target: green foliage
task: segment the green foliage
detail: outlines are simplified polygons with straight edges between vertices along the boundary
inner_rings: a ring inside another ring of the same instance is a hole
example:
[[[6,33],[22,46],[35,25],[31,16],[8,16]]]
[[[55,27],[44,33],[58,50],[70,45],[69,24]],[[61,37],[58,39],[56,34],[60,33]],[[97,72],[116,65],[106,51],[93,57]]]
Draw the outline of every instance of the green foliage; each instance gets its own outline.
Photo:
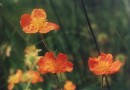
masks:
[[[59,53],[60,52],[65,53],[69,56],[69,60],[74,63],[74,68],[73,72],[69,73],[64,73],[66,78],[63,82],[63,85],[66,79],[73,81],[77,86],[77,90],[100,90],[100,82],[99,77],[93,75],[90,71],[88,67],[87,62],[89,56],[97,56],[96,48],[91,34],[89,30],[87,20],[86,22],[85,16],[82,9],[81,0],[1,0],[0,3],[0,90],[7,90],[7,85],[8,85],[7,81],[11,70],[13,69],[14,73],[18,69],[26,70],[24,63],[24,50],[27,45],[35,44],[37,48],[42,49],[42,52],[38,55],[43,55],[47,51],[41,40],[39,34],[25,34],[20,26],[20,18],[22,14],[26,13],[30,13],[35,8],[43,8],[47,12],[48,20],[56,23],[60,25],[60,30],[56,31],[52,31],[44,36],[49,48],[55,52]],[[130,67],[129,62],[130,48],[128,47],[130,44],[130,40],[129,19],[130,17],[128,9],[130,8],[126,3],[130,3],[128,0],[121,1],[119,0],[86,0],[86,6],[88,11],[88,15],[93,29],[97,39],[101,52],[112,53],[115,57],[119,54],[123,54],[126,58],[125,65],[120,72],[110,77],[111,82],[110,82],[112,90],[130,90],[129,72]],[[57,81],[53,79],[53,76],[44,75],[45,82],[31,85],[31,90],[55,90],[57,85]],[[26,84],[20,84],[15,86],[15,90],[23,90]],[[8,48],[12,48],[10,52],[8,50]],[[62,81],[61,77],[58,78]],[[102,36],[103,33],[106,36]],[[7,53],[10,53],[9,57]]]

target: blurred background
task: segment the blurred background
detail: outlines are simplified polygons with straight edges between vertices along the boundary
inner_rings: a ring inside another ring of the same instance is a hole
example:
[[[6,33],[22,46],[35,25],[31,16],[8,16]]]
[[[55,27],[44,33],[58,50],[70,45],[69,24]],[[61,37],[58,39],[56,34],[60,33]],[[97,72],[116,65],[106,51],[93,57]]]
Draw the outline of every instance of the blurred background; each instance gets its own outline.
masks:
[[[81,0],[0,0],[0,90],[7,90],[8,84],[8,79],[11,73],[15,73],[17,69],[26,70],[24,59],[25,51],[24,53],[25,48],[29,45],[35,45],[39,49],[43,49],[38,55],[44,55],[47,51],[45,47],[42,42],[39,34],[25,34],[22,30],[20,23],[20,19],[22,14],[27,13],[31,13],[34,8],[41,8],[45,10],[47,14],[48,21],[54,22],[60,25],[60,30],[56,31],[52,31],[49,33],[44,35],[45,40],[49,48],[55,52],[59,53],[60,52],[67,54],[70,61],[74,62],[74,70],[70,73],[65,73],[58,79],[64,84],[65,80],[70,80],[77,86],[77,90],[100,90],[100,80],[99,76],[96,76],[89,70],[87,62],[89,57],[97,57],[98,55],[93,38],[87,23],[82,5]],[[119,59],[125,63],[121,71],[113,75],[109,76],[109,80],[112,90],[130,90],[130,56],[129,58],[130,52],[130,11],[130,0],[85,0],[85,4],[88,14],[89,19],[98,43],[101,52],[113,54],[114,60]],[[57,83],[47,75],[42,75],[45,80],[44,82],[31,85],[31,90],[56,90],[55,87],[57,87]],[[26,84],[20,83],[15,86],[14,90],[23,90]]]

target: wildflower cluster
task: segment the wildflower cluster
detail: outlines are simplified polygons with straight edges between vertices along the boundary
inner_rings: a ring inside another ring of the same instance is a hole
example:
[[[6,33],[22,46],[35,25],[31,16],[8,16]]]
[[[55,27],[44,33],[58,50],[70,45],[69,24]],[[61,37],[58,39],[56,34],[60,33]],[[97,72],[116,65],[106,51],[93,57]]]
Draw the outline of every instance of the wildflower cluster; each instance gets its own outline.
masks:
[[[16,83],[17,84],[21,82],[25,82],[23,83],[27,82],[31,82],[33,84],[40,82],[43,82],[45,80],[39,75],[41,74],[37,71],[31,70],[24,72],[21,71],[23,70],[18,69],[16,73],[12,75],[10,75],[8,81],[9,85],[8,86],[8,90],[13,90],[13,89]]]
[[[43,82],[44,80],[41,76],[41,74],[48,74],[46,73],[56,74],[68,72],[71,72],[73,69],[73,63],[68,60],[68,56],[67,55],[59,52],[57,56],[53,51],[47,52],[42,56],[38,56],[38,52],[42,50],[40,49],[36,49],[35,45],[31,45],[33,46],[28,46],[25,50],[25,64],[29,69],[28,71],[24,72],[21,70],[16,70],[18,71],[14,74],[9,76],[8,83],[9,83],[8,88],[10,90],[12,90],[13,89],[15,84],[17,84],[21,82],[30,82],[33,84],[40,82]],[[44,34],[49,32],[52,30],[57,30],[59,29],[59,25],[56,24],[51,22],[48,22],[46,12],[42,9],[34,9],[31,14],[23,14],[21,17],[20,24],[22,28],[25,33],[39,33]],[[94,57],[90,57],[88,60],[88,66],[90,70],[91,71],[96,75],[106,75],[113,74],[119,71],[120,71],[120,69],[123,64],[124,63],[118,60],[114,61],[113,62],[113,58],[112,54],[108,54],[102,53],[96,58]],[[63,88],[65,89],[63,90],[76,90],[76,85],[71,82],[73,81],[66,81],[66,82]]]

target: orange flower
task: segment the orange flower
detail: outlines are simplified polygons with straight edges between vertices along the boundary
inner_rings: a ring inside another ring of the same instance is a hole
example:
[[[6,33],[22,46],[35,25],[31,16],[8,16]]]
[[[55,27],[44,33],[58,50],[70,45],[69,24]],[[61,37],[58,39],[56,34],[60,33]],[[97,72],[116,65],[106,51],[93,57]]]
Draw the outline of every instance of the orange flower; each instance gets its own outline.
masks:
[[[73,68],[73,64],[67,60],[67,56],[65,54],[59,53],[56,59],[53,52],[48,52],[44,55],[46,56],[41,57],[39,61],[38,62],[38,69],[42,74],[49,73],[58,73],[67,72],[65,71],[70,72],[71,72]]]
[[[24,82],[29,82],[30,81],[34,84],[38,82],[43,82],[43,78],[41,76],[40,78],[40,73],[38,71],[34,71],[30,70],[31,71],[28,71],[24,73],[21,81]]]
[[[34,9],[31,14],[32,15],[27,14],[23,14],[21,17],[20,24],[22,27],[24,32],[27,33],[38,33],[36,32],[43,33],[47,33],[51,31],[52,30],[58,30],[59,29],[59,25],[56,24],[51,22],[48,22],[46,19],[47,15],[46,17],[46,12],[42,9]]]
[[[65,85],[64,86],[64,90],[76,90],[76,85],[74,84],[70,81],[66,81]]]
[[[14,87],[14,85],[20,82],[22,75],[22,71],[21,70],[17,70],[16,74],[9,76],[8,83],[9,83],[8,88],[8,90],[12,90]]]
[[[101,53],[99,57],[97,58],[89,58],[88,63],[90,69],[94,74],[98,75],[102,75],[106,74],[104,75],[111,74],[115,73],[119,71],[121,66],[122,66],[122,63],[118,60],[113,62],[113,56],[111,54],[107,54]]]

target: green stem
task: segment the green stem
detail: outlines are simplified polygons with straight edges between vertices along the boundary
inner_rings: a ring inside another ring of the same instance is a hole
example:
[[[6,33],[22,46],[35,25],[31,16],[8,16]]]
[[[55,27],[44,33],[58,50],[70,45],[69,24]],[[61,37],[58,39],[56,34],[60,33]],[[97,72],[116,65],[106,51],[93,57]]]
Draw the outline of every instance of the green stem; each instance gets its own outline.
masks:
[[[60,90],[64,90],[63,87],[56,74],[55,73],[55,77],[58,83],[60,88],[62,89]]]
[[[83,0],[81,0],[83,8],[84,13],[88,24],[90,30],[93,37],[94,42],[96,46],[98,53],[99,54],[100,54],[100,50],[96,39],[95,35],[90,22],[87,11],[85,5],[85,1]],[[110,88],[107,76],[105,75],[103,75],[102,78],[102,83],[100,84],[103,84],[103,76],[105,78],[108,90],[110,90]]]
[[[41,39],[44,45],[48,51],[51,51],[47,45],[42,34],[40,34]]]
[[[57,20],[62,30],[61,31],[63,34],[61,38],[64,36],[64,38],[66,42],[65,43],[67,44],[67,48],[68,52],[70,52],[74,58],[75,62],[74,60],[74,63],[76,67],[73,68],[76,68],[79,73],[80,77],[81,78],[82,78],[82,74],[78,61],[76,57],[77,57],[75,54],[74,50],[73,52],[73,46],[70,40],[69,41],[69,37],[66,35],[65,31],[66,31],[64,27],[60,18],[60,14],[59,16],[58,13],[56,9],[57,8],[54,3],[53,1],[55,0],[49,0],[51,6],[53,10]],[[77,80],[78,82],[78,79]]]
[[[105,75],[104,75],[107,86],[107,89],[110,90],[110,85],[109,84],[108,77]]]
[[[44,45],[48,51],[51,51],[46,43],[42,34],[40,34],[41,39]],[[62,85],[59,80],[56,74],[55,77],[58,83],[60,88],[62,89],[60,90],[64,90],[62,88]]]
[[[104,75],[102,75],[101,78],[101,89],[99,90],[103,90],[103,81]]]
[[[98,52],[98,54],[100,54],[100,50],[96,39],[95,35],[90,22],[87,11],[85,7],[85,1],[83,0],[81,0],[83,8],[83,9],[86,19],[87,22],[91,33],[95,44]]]
[[[30,80],[27,85],[25,89],[23,90],[29,90],[30,84],[31,86],[31,80]]]

